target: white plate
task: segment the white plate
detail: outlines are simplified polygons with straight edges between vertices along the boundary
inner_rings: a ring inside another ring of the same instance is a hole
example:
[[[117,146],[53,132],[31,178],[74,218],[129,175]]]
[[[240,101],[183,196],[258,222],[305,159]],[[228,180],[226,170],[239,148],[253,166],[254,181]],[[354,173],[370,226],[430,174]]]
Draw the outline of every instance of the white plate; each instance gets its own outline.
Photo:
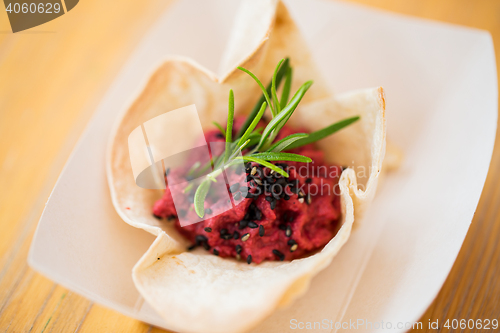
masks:
[[[405,151],[405,162],[398,172],[385,178],[368,215],[332,264],[312,281],[311,289],[290,308],[278,311],[260,325],[255,331],[292,331],[293,325],[321,322],[312,331],[336,330],[342,323],[359,322],[358,331],[374,331],[381,321],[392,324],[391,332],[405,331],[405,323],[418,320],[438,292],[454,262],[469,226],[485,180],[493,148],[497,121],[497,86],[494,53],[491,38],[486,32],[390,14],[343,3],[316,0],[305,2],[296,0],[286,2],[310,44],[313,54],[335,92],[381,85],[386,89],[388,137]],[[153,237],[122,222],[112,207],[105,175],[105,153],[110,129],[118,113],[129,104],[142,88],[151,73],[166,55],[179,54],[191,57],[216,72],[238,3],[231,0],[185,0],[172,5],[143,40],[106,95],[59,178],[40,221],[30,252],[29,263],[37,271],[88,298],[132,317],[166,328],[161,319],[142,299],[132,283],[131,269],[153,241]]]

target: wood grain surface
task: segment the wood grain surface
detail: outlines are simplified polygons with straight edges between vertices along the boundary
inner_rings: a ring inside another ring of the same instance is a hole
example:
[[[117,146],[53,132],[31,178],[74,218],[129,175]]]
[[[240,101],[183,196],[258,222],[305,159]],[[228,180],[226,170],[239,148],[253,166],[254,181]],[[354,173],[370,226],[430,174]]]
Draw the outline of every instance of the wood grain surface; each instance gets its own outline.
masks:
[[[89,119],[120,68],[151,24],[168,6],[171,1],[159,0],[137,1],[126,0],[114,1],[82,0],[72,11],[55,20],[24,32],[12,34],[3,5],[0,14],[0,331],[13,332],[160,332],[160,330],[97,305],[58,285],[30,269],[26,261],[29,246],[41,212],[60,171]],[[473,221],[462,249],[444,286],[421,320],[471,319],[500,318],[500,185],[500,138],[497,134],[496,146],[485,187]],[[500,0],[354,0],[353,2],[369,5],[395,12],[489,30],[494,38],[496,52],[500,55]]]

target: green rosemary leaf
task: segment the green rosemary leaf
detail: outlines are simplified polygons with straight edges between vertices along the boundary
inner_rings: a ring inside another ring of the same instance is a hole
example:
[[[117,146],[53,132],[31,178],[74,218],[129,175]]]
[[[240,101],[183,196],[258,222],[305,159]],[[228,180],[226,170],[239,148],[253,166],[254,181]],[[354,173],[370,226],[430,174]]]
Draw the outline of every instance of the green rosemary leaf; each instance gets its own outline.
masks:
[[[261,153],[258,153],[250,155],[255,158],[259,158],[268,161],[291,161],[308,163],[312,162],[311,158],[301,155],[291,153],[275,152],[265,152]]]
[[[248,147],[251,147],[257,144],[260,140],[262,135],[259,133],[254,132],[254,133],[251,134],[248,139],[250,140],[248,144]]]
[[[284,60],[283,58],[278,64],[274,72],[271,83],[271,88],[272,98],[274,103],[275,113],[278,114],[281,110],[280,103],[277,95],[276,86],[276,77],[279,70]]]
[[[277,142],[272,145],[267,151],[272,152],[279,152],[284,150],[291,144],[296,141],[300,139],[306,138],[308,135],[304,133],[297,133],[288,136]]]
[[[217,127],[224,137],[226,136],[226,132],[225,130],[218,122],[214,121],[212,123]]]
[[[236,147],[233,152],[229,158],[229,162],[224,165],[225,167],[229,166],[236,156],[243,151],[248,144],[249,144],[251,140],[249,139],[248,139],[241,145]]]
[[[280,109],[284,109],[288,102],[288,100],[291,88],[292,76],[293,72],[291,67],[288,67],[286,74],[286,77],[284,85],[282,92],[280,103]]]
[[[249,144],[251,140],[249,139],[247,140],[240,146],[239,146],[238,150],[241,151]]]
[[[359,120],[361,118],[358,116],[345,119],[331,125],[320,130],[310,133],[307,138],[300,139],[288,146],[288,149],[291,149],[306,145],[322,139]]]
[[[257,102],[252,110],[249,114],[244,123],[238,132],[236,136],[237,138],[241,137],[248,127],[260,109],[261,105],[266,99],[263,93],[260,98]],[[276,79],[276,89],[278,89],[281,82],[288,68],[289,64],[289,58],[286,58],[283,64],[279,70]],[[272,82],[269,82],[266,91],[269,95],[271,92],[271,86]]]
[[[235,159],[241,159],[248,162],[255,162],[261,164],[261,165],[273,170],[278,173],[288,178],[289,176],[287,172],[273,164],[259,158],[256,158],[252,156],[240,156]]]
[[[252,122],[238,142],[237,146],[239,146],[248,139],[250,135],[253,131],[262,117],[264,112],[266,108],[266,102],[263,102],[261,107],[258,113],[257,114],[254,118]]]
[[[194,205],[195,211],[200,218],[203,218],[205,213],[204,203],[208,192],[211,185],[211,181],[208,179],[204,179],[200,184],[197,189],[195,193],[194,200]]]
[[[302,85],[298,90],[287,106],[275,117],[270,121],[264,130],[260,141],[257,148],[258,149],[262,148],[266,144],[266,140],[274,129],[284,120],[289,118],[294,111],[306,92],[310,87],[314,81],[308,81]]]
[[[230,154],[230,143],[232,143],[232,131],[234,115],[234,94],[232,88],[229,93],[228,117],[227,123],[226,136],[226,145],[224,161],[228,161],[227,160]]]
[[[272,104],[268,93],[266,89],[261,82],[253,73],[246,69],[242,67],[239,67],[237,68],[243,71],[252,77],[257,83],[261,89],[269,106],[274,117],[275,114],[275,111]]]

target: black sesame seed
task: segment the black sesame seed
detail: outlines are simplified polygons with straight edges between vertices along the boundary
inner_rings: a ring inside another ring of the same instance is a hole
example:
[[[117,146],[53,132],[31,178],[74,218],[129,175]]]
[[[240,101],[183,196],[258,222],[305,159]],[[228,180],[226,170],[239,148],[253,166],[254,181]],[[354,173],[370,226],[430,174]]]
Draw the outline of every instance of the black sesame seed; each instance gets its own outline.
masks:
[[[237,201],[241,199],[241,194],[242,193],[238,192],[233,196],[233,199]]]
[[[287,226],[286,229],[285,234],[288,238],[289,237],[292,235],[292,231],[290,226]]]
[[[212,209],[208,208],[205,208],[205,212],[208,216],[209,215],[213,213]]]
[[[270,196],[266,196],[265,199],[266,201],[270,202],[274,199]]]
[[[204,228],[204,230],[208,233],[212,232],[212,228],[208,227]]]
[[[221,235],[221,238],[225,240],[229,240],[233,237],[232,236],[231,234],[223,234],[225,235]]]
[[[274,210],[276,206],[276,200],[272,200],[274,201],[271,201],[270,206],[271,209]]]
[[[265,232],[264,226],[262,225],[260,225],[259,228],[259,236],[262,236],[260,237],[264,236]]]
[[[276,183],[282,186],[283,187],[290,185],[288,183],[284,178],[279,178],[281,179],[278,179]]]
[[[154,214],[153,213],[153,217],[154,217],[159,220],[163,219],[162,218],[161,216]]]
[[[239,221],[239,228],[240,230],[245,228],[248,224],[248,221],[246,220],[243,220]]]
[[[242,186],[240,187],[239,188],[239,192],[240,190],[243,194],[249,191],[250,189],[250,188],[246,186]]]
[[[228,230],[224,228],[222,228],[221,230],[220,228],[220,233],[221,235],[229,233],[228,232]]]
[[[262,214],[261,210],[260,210],[256,207],[254,210],[254,216],[256,220],[261,220],[262,218]]]
[[[294,221],[294,217],[292,216],[288,216],[287,221],[288,222],[293,222]]]
[[[266,180],[267,183],[272,184],[276,182],[276,178],[272,177],[267,177]]]
[[[250,264],[251,264],[252,260],[252,256],[250,255],[248,255],[247,258],[247,263]]]
[[[240,233],[236,231],[234,231],[233,235],[233,239],[235,239],[235,240],[239,238],[240,237]]]
[[[280,261],[283,261],[285,259],[285,255],[279,251],[275,249],[271,251],[274,253],[272,254],[274,254],[278,257]]]
[[[260,227],[258,225],[258,224],[252,221],[249,221],[248,223],[248,227],[249,227],[253,229]]]
[[[287,228],[287,226],[283,224],[281,224],[277,227],[281,230],[286,230]]]
[[[206,242],[202,243],[202,244],[205,250],[208,250],[206,251],[210,250],[210,247],[208,243]]]
[[[196,248],[197,246],[198,245],[194,244],[190,246],[186,249],[189,251],[190,251]]]
[[[240,245],[236,245],[235,249],[237,254],[240,254],[242,250],[242,246]]]
[[[195,240],[198,245],[199,245],[208,241],[208,238],[206,236],[202,235],[196,235]]]
[[[283,199],[288,201],[290,198],[290,196],[286,194],[285,194],[283,198],[285,198]]]
[[[312,178],[307,178],[305,182],[308,183],[312,183]]]
[[[219,255],[219,251],[218,250],[214,248],[213,250],[213,254],[217,256]]]
[[[229,189],[230,192],[233,193],[238,191],[240,187],[240,184],[238,183],[234,183],[236,184],[231,185]]]
[[[295,243],[296,245],[296,241],[292,239],[291,239],[289,240],[288,240],[287,244],[290,246],[294,245]]]
[[[216,135],[217,138],[223,139],[224,137],[225,136],[221,133],[219,131]]]

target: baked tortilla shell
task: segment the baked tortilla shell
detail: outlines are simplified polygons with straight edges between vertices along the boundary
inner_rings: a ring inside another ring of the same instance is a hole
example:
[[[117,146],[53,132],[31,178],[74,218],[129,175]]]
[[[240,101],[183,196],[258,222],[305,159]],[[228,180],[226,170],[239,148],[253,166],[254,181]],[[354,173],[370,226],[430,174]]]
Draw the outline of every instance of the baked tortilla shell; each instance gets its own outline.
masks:
[[[277,308],[287,305],[306,291],[313,276],[326,267],[348,239],[355,219],[359,219],[374,195],[385,151],[385,102],[383,88],[374,88],[337,96],[331,94],[314,65],[305,43],[284,5],[279,1],[259,0],[257,5],[249,5],[255,1],[244,1],[245,10],[241,10],[234,31],[221,65],[224,75],[220,78],[191,60],[183,58],[169,58],[155,71],[134,103],[125,111],[112,132],[107,159],[107,173],[113,205],[124,221],[135,227],[143,229],[158,237],[134,268],[132,274],[134,282],[144,299],[163,317],[166,327],[181,332],[240,332],[248,330],[268,316]],[[168,222],[159,221],[152,216],[152,206],[164,191],[141,189],[134,181],[127,144],[129,134],[144,122],[171,110],[195,104],[202,124],[207,126],[214,120],[225,123],[229,88],[235,92],[236,114],[246,114],[260,95],[257,85],[250,77],[236,69],[238,64],[254,72],[264,82],[268,82],[277,62],[289,56],[294,72],[293,90],[310,78],[316,82],[305,96],[291,121],[305,125],[311,130],[316,130],[343,118],[358,115],[362,118],[354,124],[319,143],[330,161],[347,166],[339,180],[342,213],[341,226],[336,235],[323,249],[308,257],[287,262],[267,262],[251,265],[231,259],[218,257],[201,250],[186,252],[187,243]],[[253,20],[244,20],[245,15],[256,17],[260,12],[262,16],[254,30],[247,27]],[[356,173],[362,165],[370,170],[358,179]],[[248,39],[246,46],[241,46],[241,36]]]

